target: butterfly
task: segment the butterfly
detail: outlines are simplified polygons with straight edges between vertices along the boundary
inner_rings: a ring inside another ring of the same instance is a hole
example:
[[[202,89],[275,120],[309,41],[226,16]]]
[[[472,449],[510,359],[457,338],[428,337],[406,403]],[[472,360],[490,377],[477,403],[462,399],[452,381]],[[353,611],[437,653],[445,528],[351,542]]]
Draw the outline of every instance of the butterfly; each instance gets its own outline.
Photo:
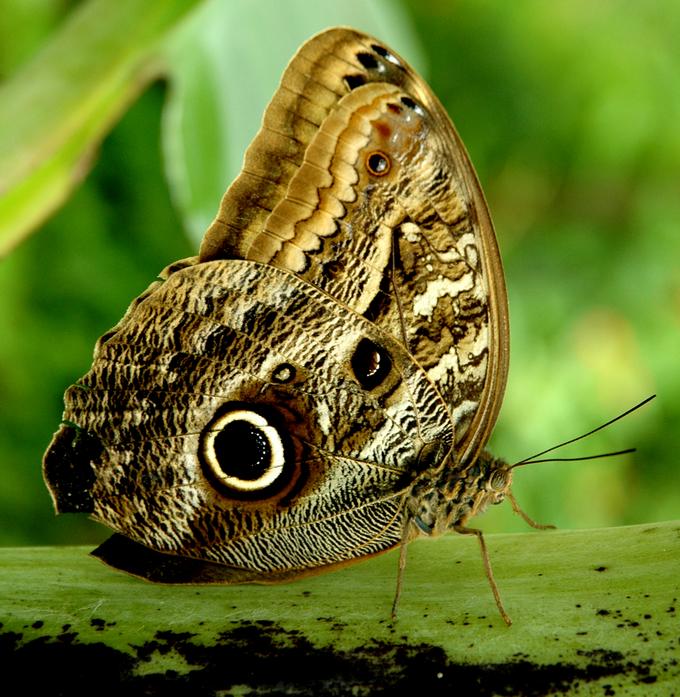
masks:
[[[508,367],[508,312],[503,270],[490,215],[473,166],[445,110],[428,86],[399,55],[375,38],[349,28],[333,28],[312,37],[294,55],[264,115],[262,126],[246,153],[241,173],[228,189],[195,257],[171,263],[96,345],[91,371],[66,391],[64,418],[43,459],[44,476],[58,512],[84,512],[117,532],[93,553],[114,567],[157,582],[277,583],[340,566],[397,547],[403,552],[412,538],[452,531],[477,534],[497,604],[506,622],[480,531],[467,527],[468,520],[510,494],[511,468],[485,450],[503,398]]]

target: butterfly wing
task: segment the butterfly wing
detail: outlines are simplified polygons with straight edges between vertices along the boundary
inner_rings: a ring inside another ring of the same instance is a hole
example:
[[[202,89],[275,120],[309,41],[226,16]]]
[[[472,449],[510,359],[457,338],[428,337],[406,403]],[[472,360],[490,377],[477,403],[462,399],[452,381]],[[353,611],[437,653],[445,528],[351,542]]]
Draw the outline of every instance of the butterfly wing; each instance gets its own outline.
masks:
[[[132,546],[115,536],[99,554],[116,566],[163,581],[202,580],[238,581],[286,578],[312,568],[346,562],[396,545],[401,537],[404,492],[420,471],[431,467],[449,447],[452,437],[444,403],[403,347],[369,321],[287,271],[250,261],[220,260],[171,269],[133,305],[119,325],[98,342],[91,372],[66,392],[65,422],[45,455],[44,472],[59,511],[82,511],[156,553],[174,555],[173,561],[158,563],[157,554],[140,564]],[[196,559],[206,563],[183,565],[178,558]]]
[[[450,406],[456,433],[456,466],[472,463],[487,441],[499,411],[506,380],[509,355],[507,305],[502,266],[490,216],[480,185],[463,145],[439,100],[406,62],[378,40],[349,28],[326,30],[303,45],[289,65],[263,119],[263,127],[246,153],[243,171],[228,190],[201,247],[201,259],[232,258],[252,259],[291,271],[383,328],[408,349]]]
[[[507,310],[500,259],[483,195],[461,142],[438,100],[405,62],[377,40],[349,29],[334,29],[314,37],[293,57],[245,159],[243,171],[226,193],[218,215],[206,235],[198,258],[175,264],[133,305],[120,323],[98,343],[92,370],[66,394],[65,421],[44,458],[45,477],[59,511],[84,511],[123,534],[103,547],[99,555],[115,565],[158,580],[270,581],[358,558],[392,547],[402,539],[405,499],[420,473],[468,467],[485,443],[499,409],[507,368]]]

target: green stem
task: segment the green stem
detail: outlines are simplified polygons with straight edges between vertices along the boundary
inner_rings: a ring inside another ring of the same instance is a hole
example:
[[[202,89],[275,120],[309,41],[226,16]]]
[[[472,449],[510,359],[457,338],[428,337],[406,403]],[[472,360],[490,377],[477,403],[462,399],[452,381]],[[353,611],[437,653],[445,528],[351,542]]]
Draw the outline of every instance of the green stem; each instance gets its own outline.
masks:
[[[0,549],[0,659],[7,682],[13,673],[34,666],[22,678],[24,686],[47,685],[58,693],[74,694],[70,681],[97,680],[101,685],[122,687],[134,694],[209,694],[387,694],[397,686],[424,694],[550,694],[570,690],[570,694],[671,694],[680,681],[680,521],[619,528],[487,536],[496,581],[514,624],[508,629],[498,614],[483,569],[476,540],[454,535],[411,543],[398,619],[390,622],[390,609],[395,586],[398,553],[383,555],[341,570],[280,586],[185,587],[153,585],[112,570],[91,558],[83,548]],[[55,671],[40,668],[55,664]]]

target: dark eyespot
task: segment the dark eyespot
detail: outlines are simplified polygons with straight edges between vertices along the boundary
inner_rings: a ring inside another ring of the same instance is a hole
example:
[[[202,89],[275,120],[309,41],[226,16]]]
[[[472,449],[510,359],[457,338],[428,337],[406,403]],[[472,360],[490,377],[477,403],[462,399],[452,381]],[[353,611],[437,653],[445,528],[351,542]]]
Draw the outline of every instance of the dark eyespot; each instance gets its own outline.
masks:
[[[295,378],[296,374],[296,370],[294,366],[288,363],[282,363],[275,368],[272,374],[272,382],[280,384],[284,384],[292,382]]]
[[[386,49],[382,46],[374,43],[371,47],[373,51],[382,57],[386,60],[396,65],[400,66],[401,64],[399,60],[394,56]]]
[[[366,167],[370,174],[377,176],[384,176],[391,170],[391,160],[386,154],[381,151],[373,151],[366,156]]]
[[[292,458],[279,426],[272,424],[260,411],[254,411],[245,406],[235,405],[230,409],[219,414],[209,425],[201,436],[201,457],[206,475],[216,487],[234,498],[265,498],[279,491],[290,483],[292,471]]]
[[[353,372],[357,380],[362,387],[367,390],[371,390],[380,385],[388,375],[391,369],[392,363],[389,353],[384,349],[368,339],[364,338],[358,344],[351,359],[351,364]]]
[[[354,75],[346,75],[344,78],[346,84],[349,89],[352,90],[365,84],[366,80],[364,76],[359,74]]]
[[[357,54],[356,53],[356,57],[363,67],[367,69],[374,69],[379,65],[375,57],[369,53],[361,52]]]
[[[215,437],[213,443],[215,459],[220,463],[223,474],[230,478],[239,480],[241,484],[258,482],[276,467],[276,458],[273,452],[272,435],[266,432],[266,426],[258,422],[253,423],[252,418],[241,418],[227,423]]]
[[[417,102],[408,96],[402,96],[400,99],[401,103],[408,108],[414,111],[419,115],[423,116],[425,112],[422,106]]]

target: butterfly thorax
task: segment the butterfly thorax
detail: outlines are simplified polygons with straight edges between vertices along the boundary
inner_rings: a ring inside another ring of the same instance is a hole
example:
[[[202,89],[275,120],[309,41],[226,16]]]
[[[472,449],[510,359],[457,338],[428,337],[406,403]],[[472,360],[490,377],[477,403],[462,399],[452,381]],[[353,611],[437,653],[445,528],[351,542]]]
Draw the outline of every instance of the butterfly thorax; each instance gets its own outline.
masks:
[[[501,503],[510,489],[512,473],[506,462],[484,450],[474,462],[466,468],[446,466],[429,477],[419,478],[412,487],[407,503],[407,509],[411,518],[419,530],[428,535],[437,535],[458,527],[464,526],[469,519],[485,511],[488,506]]]

